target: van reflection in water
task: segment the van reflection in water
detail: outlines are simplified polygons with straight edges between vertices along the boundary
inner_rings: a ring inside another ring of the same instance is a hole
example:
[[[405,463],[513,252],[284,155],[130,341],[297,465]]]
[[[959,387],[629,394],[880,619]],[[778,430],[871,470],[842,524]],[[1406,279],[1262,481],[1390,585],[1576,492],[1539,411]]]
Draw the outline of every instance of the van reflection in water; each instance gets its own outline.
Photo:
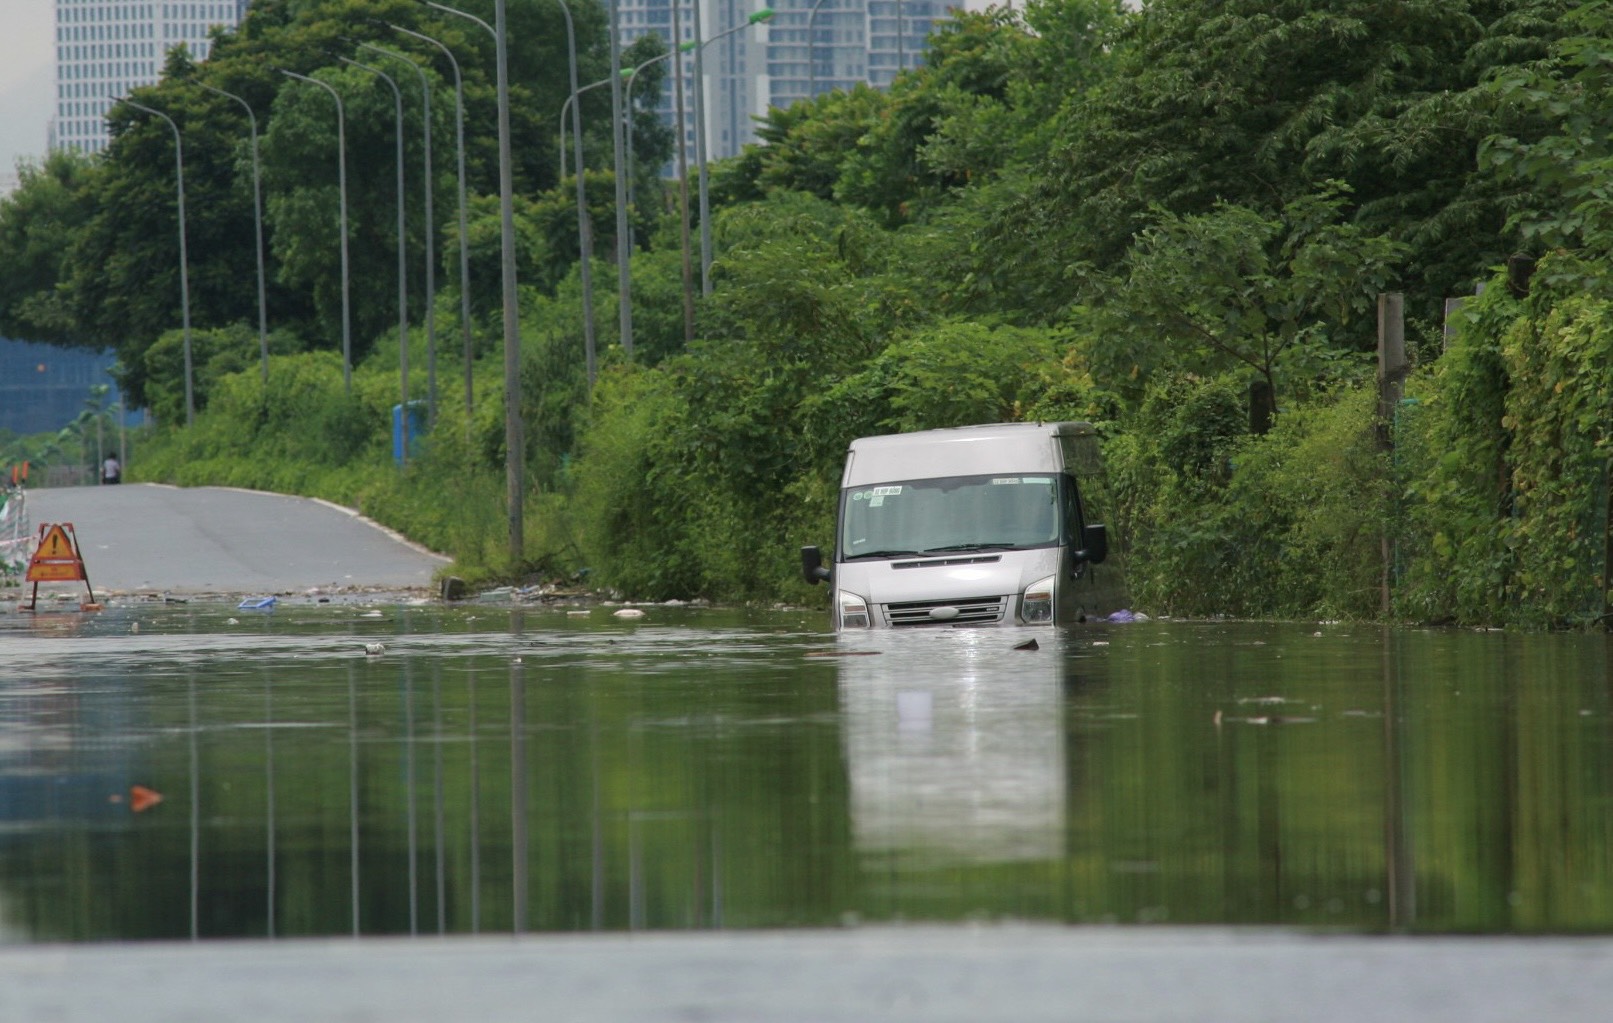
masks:
[[[1061,856],[1065,830],[1065,759],[1061,687],[1064,639],[1057,631],[1041,634],[1036,651],[1016,651],[999,630],[913,630],[848,638],[839,679],[853,841],[858,854],[889,858],[902,868],[1054,860]]]

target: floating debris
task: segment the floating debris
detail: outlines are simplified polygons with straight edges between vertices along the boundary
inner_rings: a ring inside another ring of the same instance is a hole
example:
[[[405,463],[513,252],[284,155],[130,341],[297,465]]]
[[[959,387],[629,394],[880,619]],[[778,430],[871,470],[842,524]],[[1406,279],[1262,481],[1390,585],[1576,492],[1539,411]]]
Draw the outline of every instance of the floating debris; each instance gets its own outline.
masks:
[[[1017,651],[1035,651],[1039,650],[1039,644],[1034,637],[1022,643],[1016,645],[1012,648]]]
[[[163,801],[162,793],[144,786],[129,786],[129,811],[136,813],[143,813]],[[123,802],[121,795],[113,795],[113,802]]]
[[[367,656],[378,656],[386,652],[386,648],[384,644],[377,642],[364,644],[364,650]]]
[[[249,597],[241,601],[238,605],[238,609],[263,610],[273,609],[277,602],[277,598],[273,596],[265,597]]]
[[[835,650],[825,650],[823,651],[809,651],[803,656],[808,657],[840,657],[871,656],[878,655],[882,651],[849,650],[845,651]]]
[[[614,612],[613,616],[618,618],[629,619],[644,618],[646,613],[642,610],[635,608],[624,608]]]

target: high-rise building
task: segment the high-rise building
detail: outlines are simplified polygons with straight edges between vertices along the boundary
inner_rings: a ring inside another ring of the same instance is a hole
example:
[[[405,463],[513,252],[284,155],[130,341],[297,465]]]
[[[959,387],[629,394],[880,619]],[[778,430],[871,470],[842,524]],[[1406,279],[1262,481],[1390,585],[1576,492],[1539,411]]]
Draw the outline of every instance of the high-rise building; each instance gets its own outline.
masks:
[[[898,70],[920,64],[932,28],[957,4],[934,0],[774,0],[771,19],[741,29],[763,6],[758,0],[699,0],[699,37],[709,41],[702,49],[708,159],[731,157],[755,139],[755,119],[772,107],[787,107],[798,100],[864,82],[880,88],[889,86]],[[694,2],[690,0],[619,0],[620,39],[624,46],[653,31],[670,45],[675,37],[679,45],[696,39]],[[694,57],[691,52],[677,58],[685,77],[686,136],[691,162],[694,158]],[[659,111],[664,124],[673,125],[675,90],[669,80]]]
[[[216,27],[233,28],[243,16],[248,0],[56,0],[56,108],[49,127],[49,148],[94,152],[104,149],[109,139],[104,115],[115,97],[126,96],[131,89],[158,82],[167,52],[183,44],[197,61],[207,58],[210,48],[209,34]]]

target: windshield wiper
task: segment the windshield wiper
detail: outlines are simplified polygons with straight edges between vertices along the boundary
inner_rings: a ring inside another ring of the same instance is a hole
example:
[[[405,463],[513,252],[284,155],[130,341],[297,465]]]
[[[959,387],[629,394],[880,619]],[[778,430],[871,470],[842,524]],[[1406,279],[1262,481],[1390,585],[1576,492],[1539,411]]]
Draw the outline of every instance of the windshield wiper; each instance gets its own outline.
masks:
[[[912,550],[880,550],[847,555],[846,560],[855,560],[880,557],[918,556],[921,552]]]
[[[1001,542],[975,542],[929,548],[920,553],[927,554],[936,554],[941,553],[1015,549],[1018,545],[1013,543]]]

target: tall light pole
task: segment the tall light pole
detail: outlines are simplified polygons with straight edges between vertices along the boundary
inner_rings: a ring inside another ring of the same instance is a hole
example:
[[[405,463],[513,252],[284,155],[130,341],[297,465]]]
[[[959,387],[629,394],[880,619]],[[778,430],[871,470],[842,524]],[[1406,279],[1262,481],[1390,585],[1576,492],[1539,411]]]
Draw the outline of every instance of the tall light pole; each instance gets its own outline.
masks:
[[[446,56],[453,70],[456,102],[456,133],[461,315],[466,431],[467,443],[470,437],[474,405],[473,380],[473,344],[471,327],[467,195],[465,159],[463,83],[461,71],[457,60],[447,46],[433,37],[396,25],[390,25],[396,32],[432,44]]]
[[[394,94],[395,106],[396,190],[397,224],[397,293],[400,354],[400,428],[401,432],[400,465],[407,466],[410,437],[409,408],[409,353],[407,288],[406,202],[404,160],[404,125],[401,90],[394,79],[378,68],[346,57],[339,57],[343,63],[374,75],[386,83]]]
[[[898,64],[896,75],[905,68],[905,44],[903,28],[903,0],[895,0],[897,47]],[[893,85],[895,79],[893,74]]]
[[[742,22],[708,39],[700,39],[699,4],[697,0],[695,4],[696,60],[696,140],[698,171],[699,212],[701,239],[701,263],[702,295],[710,295],[712,291],[710,272],[712,257],[712,247],[707,166],[706,126],[703,106],[704,81],[700,54],[707,45],[772,18],[775,12],[771,9],[763,7]]]
[[[809,82],[808,99],[815,99],[817,95],[816,86],[815,41],[815,21],[819,11],[825,0],[815,0],[809,12],[807,23],[808,46]]]
[[[253,181],[253,200],[257,281],[258,316],[262,380],[266,394],[269,375],[269,351],[266,312],[266,282],[261,191],[261,174],[257,123],[251,106],[243,97],[198,81],[196,85],[202,89],[234,101],[242,107],[248,117]]]
[[[180,262],[180,277],[182,308],[184,381],[187,428],[194,423],[193,365],[188,278],[188,260],[182,140],[176,124],[167,114],[124,97],[123,103],[161,119],[166,122],[172,133],[175,147],[177,191],[177,210]]]
[[[696,125],[695,138],[698,185],[698,213],[701,237],[701,295],[709,295],[711,290],[709,278],[709,253],[710,245],[707,179],[707,128],[705,119],[703,53],[705,44],[702,33],[701,16],[702,0],[691,0],[694,37],[696,42],[694,75],[695,81],[694,113]]]
[[[691,256],[687,145],[684,67],[681,56],[674,64],[679,206],[680,259],[683,306],[684,337],[686,344],[694,339],[693,277]],[[677,8],[678,0],[673,0],[672,21],[674,36],[682,30]],[[694,45],[698,52],[698,40],[690,40]],[[690,0],[697,5],[701,0]],[[685,49],[680,45],[680,53]]]
[[[489,26],[476,16],[432,2],[428,6],[472,20],[492,33],[495,45],[501,224],[502,290],[505,390],[507,506],[511,566],[518,570],[524,556],[524,445],[520,404],[520,364],[518,306],[514,244],[513,190],[508,73],[506,0],[495,0],[495,26]],[[590,253],[584,233],[583,273],[587,338],[592,337],[587,264]],[[571,89],[576,92],[576,60],[570,13],[562,1],[572,46]],[[582,198],[580,137],[577,157],[579,202]]]
[[[292,78],[319,86],[331,96],[336,103],[338,133],[340,262],[341,266],[342,343],[344,388],[346,396],[351,397],[351,332],[350,267],[348,237],[347,194],[347,174],[345,136],[345,113],[340,94],[329,84],[314,78],[280,68],[282,73]]]
[[[619,338],[625,357],[631,358],[633,346],[633,331],[631,307],[631,240],[629,236],[626,188],[622,77],[618,72],[620,61],[620,0],[609,0],[610,73],[612,113],[612,135],[615,187],[616,245],[618,272]]]
[[[435,236],[432,143],[431,90],[430,81],[421,67],[402,53],[372,44],[360,42],[358,47],[389,56],[410,68],[419,78],[422,95],[424,157],[423,161],[425,270],[425,322],[427,345],[427,419],[428,429],[435,423],[436,413],[435,278]]]

